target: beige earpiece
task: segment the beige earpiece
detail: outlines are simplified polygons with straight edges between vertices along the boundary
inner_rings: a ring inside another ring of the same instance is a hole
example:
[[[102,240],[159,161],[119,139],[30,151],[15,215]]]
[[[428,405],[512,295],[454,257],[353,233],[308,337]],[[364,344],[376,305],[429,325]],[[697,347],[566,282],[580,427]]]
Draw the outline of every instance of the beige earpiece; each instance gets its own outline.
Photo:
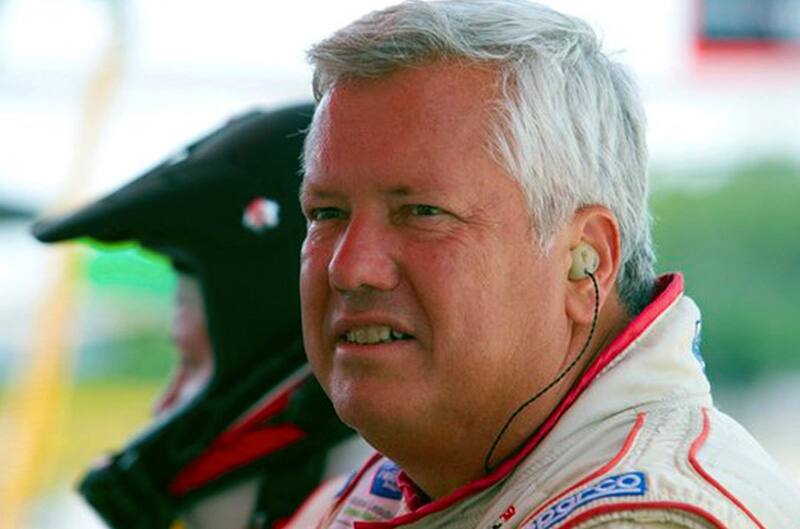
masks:
[[[567,278],[572,281],[576,281],[588,277],[587,272],[594,273],[597,269],[599,265],[599,256],[596,250],[589,244],[582,241],[576,247],[571,250],[572,256],[572,264]]]

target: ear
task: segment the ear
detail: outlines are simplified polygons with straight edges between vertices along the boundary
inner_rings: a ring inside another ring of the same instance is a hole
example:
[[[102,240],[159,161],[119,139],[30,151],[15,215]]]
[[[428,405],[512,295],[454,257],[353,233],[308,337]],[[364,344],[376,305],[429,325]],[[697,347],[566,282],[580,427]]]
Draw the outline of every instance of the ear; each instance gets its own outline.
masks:
[[[575,214],[569,228],[569,251],[575,249],[582,243],[590,245],[596,253],[599,261],[594,276],[599,289],[599,300],[598,313],[613,290],[620,265],[620,232],[618,223],[614,215],[608,208],[597,205],[582,207]],[[587,276],[580,279],[567,279],[570,271],[566,270],[564,276],[568,283],[567,289],[566,308],[568,317],[578,324],[590,324],[594,316],[595,304],[595,290],[591,279]],[[570,252],[569,263],[572,266],[573,258]]]

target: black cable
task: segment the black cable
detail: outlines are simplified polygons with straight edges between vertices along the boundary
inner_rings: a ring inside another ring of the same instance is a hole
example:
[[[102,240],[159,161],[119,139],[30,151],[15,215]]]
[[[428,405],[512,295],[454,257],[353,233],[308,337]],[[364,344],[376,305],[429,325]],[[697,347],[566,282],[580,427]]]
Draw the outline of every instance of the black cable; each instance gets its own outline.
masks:
[[[595,302],[593,319],[588,337],[581,351],[571,363],[551,382],[536,394],[521,405],[513,412],[496,437],[486,455],[484,462],[484,470],[487,475],[493,470],[490,464],[491,458],[501,439],[508,429],[515,418],[528,406],[538,399],[550,389],[561,381],[577,364],[587,350],[596,327],[598,317],[599,301],[599,288],[596,280],[593,274],[587,270],[586,273],[592,281],[595,293]]]

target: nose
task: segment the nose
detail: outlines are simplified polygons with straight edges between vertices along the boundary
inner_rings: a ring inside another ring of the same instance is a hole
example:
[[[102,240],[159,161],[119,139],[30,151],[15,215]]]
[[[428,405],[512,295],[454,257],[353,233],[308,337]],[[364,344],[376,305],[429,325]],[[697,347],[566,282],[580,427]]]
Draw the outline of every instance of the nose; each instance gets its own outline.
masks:
[[[394,255],[393,238],[388,227],[382,225],[381,220],[364,215],[365,216],[352,217],[345,231],[341,234],[328,266],[328,275],[331,286],[335,289],[344,292],[351,292],[368,290],[389,291],[396,287],[399,280],[397,265]]]

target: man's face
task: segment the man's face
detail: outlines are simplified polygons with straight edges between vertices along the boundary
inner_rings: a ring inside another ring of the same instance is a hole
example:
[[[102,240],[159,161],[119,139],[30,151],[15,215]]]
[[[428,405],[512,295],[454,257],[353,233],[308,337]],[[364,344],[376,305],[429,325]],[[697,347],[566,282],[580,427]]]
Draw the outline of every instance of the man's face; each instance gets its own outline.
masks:
[[[302,202],[310,223],[302,254],[301,289],[305,345],[312,367],[342,418],[369,438],[417,429],[426,433],[441,427],[456,436],[461,428],[474,434],[480,427],[493,434],[516,406],[545,384],[563,361],[561,345],[568,335],[563,298],[566,280],[565,263],[555,263],[534,244],[535,236],[520,188],[486,152],[490,103],[496,96],[494,71],[434,63],[423,68],[402,70],[380,80],[341,81],[326,94],[318,118],[319,151],[308,160]]]

